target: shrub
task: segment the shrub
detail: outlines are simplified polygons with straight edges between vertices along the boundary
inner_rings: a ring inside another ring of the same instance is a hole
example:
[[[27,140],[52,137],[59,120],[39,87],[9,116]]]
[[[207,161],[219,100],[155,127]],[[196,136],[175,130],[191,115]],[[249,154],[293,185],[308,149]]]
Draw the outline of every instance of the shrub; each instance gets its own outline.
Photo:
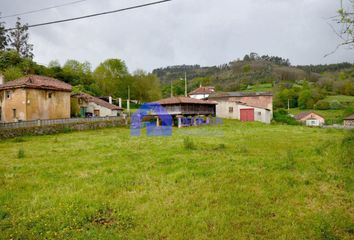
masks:
[[[24,149],[20,148],[18,152],[18,158],[20,159],[25,157],[25,154]]]
[[[328,102],[324,100],[320,100],[315,104],[314,108],[315,106],[315,109],[322,110],[326,110],[330,109],[330,105],[329,102]]]
[[[337,100],[332,100],[334,101],[330,101],[329,106],[330,104],[330,109],[336,110],[338,109],[342,109],[343,107],[343,105]]]
[[[192,150],[196,149],[196,146],[192,139],[191,140],[188,136],[187,138],[184,138],[184,148],[187,150]]]
[[[295,119],[288,115],[287,111],[284,109],[280,109],[276,111],[275,111],[273,115],[274,121],[281,123],[285,123],[291,125],[299,125],[299,124]]]

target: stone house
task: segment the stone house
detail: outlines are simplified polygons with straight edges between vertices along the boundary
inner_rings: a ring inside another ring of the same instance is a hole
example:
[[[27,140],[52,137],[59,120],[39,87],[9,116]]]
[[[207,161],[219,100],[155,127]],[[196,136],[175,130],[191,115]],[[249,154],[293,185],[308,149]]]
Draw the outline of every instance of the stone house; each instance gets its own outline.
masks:
[[[70,118],[70,97],[72,86],[56,79],[48,77],[35,75],[30,75],[0,85],[0,122],[12,122],[43,119],[55,119]]]

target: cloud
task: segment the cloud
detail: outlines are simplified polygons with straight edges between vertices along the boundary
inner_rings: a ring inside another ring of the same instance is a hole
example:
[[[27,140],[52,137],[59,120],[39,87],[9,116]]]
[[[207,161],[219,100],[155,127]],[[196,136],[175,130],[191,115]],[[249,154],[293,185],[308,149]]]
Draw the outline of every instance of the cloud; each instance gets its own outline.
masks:
[[[346,61],[353,62],[353,52],[343,48],[326,58],[322,57],[327,53],[333,50],[340,41],[328,25],[328,18],[336,14],[336,10],[339,6],[339,1],[327,0],[259,0],[250,1],[232,0],[175,0],[168,3],[100,17],[30,29],[31,41],[34,45],[35,60],[46,65],[50,60],[57,59],[63,64],[67,59],[87,60],[94,66],[108,58],[120,58],[126,62],[130,70],[143,69],[150,71],[155,68],[169,65],[184,64],[218,65],[239,58],[252,51],[262,54],[275,55],[290,59],[293,64],[308,64],[331,63]],[[81,3],[44,12],[22,16],[23,20],[31,24],[116,9],[148,2],[144,0],[129,0],[122,1],[108,0],[104,1],[94,0],[88,0]],[[59,0],[49,2],[44,0],[27,0],[25,6],[21,0],[6,0],[0,2],[0,8],[4,15],[22,11],[26,11],[64,3]],[[13,25],[15,19],[6,19],[7,25]]]

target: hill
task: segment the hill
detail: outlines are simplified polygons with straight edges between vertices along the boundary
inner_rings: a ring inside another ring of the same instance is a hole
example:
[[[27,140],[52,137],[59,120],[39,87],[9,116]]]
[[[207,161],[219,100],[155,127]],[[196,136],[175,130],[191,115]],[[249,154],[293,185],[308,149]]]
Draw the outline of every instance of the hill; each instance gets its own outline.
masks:
[[[169,86],[171,82],[176,83],[179,79],[184,78],[185,72],[189,81],[188,88],[192,89],[198,86],[199,84],[216,86],[217,90],[226,91],[232,91],[249,90],[252,86],[264,84],[271,84],[273,88],[276,84],[291,83],[302,80],[306,80],[310,82],[317,82],[324,79],[323,74],[326,73],[325,78],[335,79],[341,70],[352,69],[354,65],[349,63],[345,63],[326,65],[291,66],[289,60],[279,57],[259,56],[252,52],[250,55],[246,55],[243,60],[237,60],[219,66],[203,67],[199,65],[188,65],[172,66],[153,70],[153,72],[160,80],[162,86]]]

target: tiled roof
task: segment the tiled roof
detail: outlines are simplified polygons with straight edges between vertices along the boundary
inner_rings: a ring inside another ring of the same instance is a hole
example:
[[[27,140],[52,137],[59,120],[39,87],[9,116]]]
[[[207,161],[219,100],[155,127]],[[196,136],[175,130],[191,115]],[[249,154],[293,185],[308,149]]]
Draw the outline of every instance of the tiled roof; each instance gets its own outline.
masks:
[[[307,116],[311,114],[314,114],[319,116],[323,118],[322,116],[314,112],[302,112],[298,114],[293,117],[297,120],[300,120]]]
[[[119,108],[121,107],[109,103],[103,100],[85,93],[79,93],[75,94],[72,94],[73,97],[84,99],[87,102],[93,102],[98,105],[109,109],[112,110],[123,110],[123,108]]]
[[[210,86],[206,86],[204,87],[200,87],[190,92],[188,95],[204,94],[211,94],[215,92],[215,87]]]
[[[345,118],[343,119],[345,120],[354,120],[354,114],[349,116]]]
[[[7,82],[4,84],[0,85],[0,90],[8,89],[21,88],[26,88],[45,89],[49,90],[66,91],[71,92],[72,88],[72,86],[71,85],[56,79],[50,77],[35,75],[31,75],[24,77],[11,81]]]
[[[234,97],[244,97],[261,96],[272,96],[274,95],[270,92],[216,92],[218,93],[214,93],[209,96],[209,99],[213,98],[217,98]]]
[[[181,104],[203,104],[216,105],[217,103],[213,101],[208,101],[196,99],[191,98],[182,96],[177,96],[179,97],[173,97],[160,100],[156,102],[162,105],[166,105]]]

